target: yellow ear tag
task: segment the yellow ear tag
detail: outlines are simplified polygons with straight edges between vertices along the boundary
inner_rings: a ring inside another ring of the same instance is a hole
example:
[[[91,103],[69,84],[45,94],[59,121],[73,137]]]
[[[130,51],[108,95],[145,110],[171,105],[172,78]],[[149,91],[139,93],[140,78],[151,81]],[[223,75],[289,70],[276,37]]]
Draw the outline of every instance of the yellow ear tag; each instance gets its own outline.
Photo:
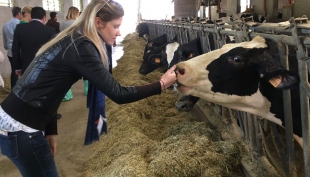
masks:
[[[268,81],[275,87],[276,89],[282,81],[282,76],[280,75],[277,76],[272,78]]]
[[[155,63],[160,63],[160,59],[159,58],[155,58]]]

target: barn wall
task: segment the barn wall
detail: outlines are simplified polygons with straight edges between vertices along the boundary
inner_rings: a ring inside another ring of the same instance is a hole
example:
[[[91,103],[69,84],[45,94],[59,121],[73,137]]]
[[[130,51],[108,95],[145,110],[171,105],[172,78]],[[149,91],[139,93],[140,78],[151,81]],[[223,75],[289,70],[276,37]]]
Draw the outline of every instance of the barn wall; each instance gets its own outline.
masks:
[[[267,14],[265,15],[269,16],[270,20],[271,19],[277,18],[278,12],[278,0],[269,0],[267,1],[266,2],[266,8]]]
[[[219,15],[217,11],[217,6],[211,6],[210,8],[211,16],[211,20],[219,19]]]
[[[310,5],[310,1],[308,0],[297,0],[294,2],[293,9],[293,15],[296,19],[296,17],[301,17],[303,15],[307,15],[308,18],[310,18],[310,11],[309,9]]]
[[[226,4],[227,14],[227,16],[233,15],[237,13],[238,0],[228,0]]]
[[[200,3],[199,6],[198,5],[198,0],[175,0],[174,5],[175,17],[176,19],[184,17],[196,17],[197,15],[198,9],[197,7],[200,7]]]
[[[265,14],[264,11],[264,0],[256,0],[252,2],[255,13],[257,13],[259,15],[264,15]]]

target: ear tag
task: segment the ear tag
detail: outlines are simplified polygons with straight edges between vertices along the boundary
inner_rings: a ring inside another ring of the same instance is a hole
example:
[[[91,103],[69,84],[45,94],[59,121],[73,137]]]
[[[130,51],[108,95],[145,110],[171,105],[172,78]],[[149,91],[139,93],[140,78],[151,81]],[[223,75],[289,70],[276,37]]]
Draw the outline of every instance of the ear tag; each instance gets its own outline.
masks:
[[[268,81],[275,87],[276,89],[282,81],[282,76],[280,75],[277,76],[272,78]]]
[[[155,63],[160,63],[160,59],[159,58],[155,58]]]

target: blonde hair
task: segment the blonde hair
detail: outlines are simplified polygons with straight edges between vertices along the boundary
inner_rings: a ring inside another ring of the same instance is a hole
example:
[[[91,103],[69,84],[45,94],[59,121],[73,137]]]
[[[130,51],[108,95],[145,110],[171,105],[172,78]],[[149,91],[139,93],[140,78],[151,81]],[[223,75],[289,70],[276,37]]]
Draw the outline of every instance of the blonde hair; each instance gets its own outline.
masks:
[[[21,10],[22,16],[25,17],[25,13],[27,13],[31,14],[32,7],[30,6],[23,6]]]
[[[82,29],[82,37],[87,37],[91,41],[92,41],[99,52],[103,63],[107,68],[108,62],[102,41],[98,33],[97,29],[95,25],[95,18],[97,17],[101,18],[104,23],[117,19],[124,16],[124,11],[122,7],[119,3],[115,2],[112,0],[92,0],[86,7],[81,14],[81,16],[71,25],[68,28],[61,32],[54,38],[48,42],[40,48],[36,55],[37,56],[43,53],[50,47],[65,37],[70,35],[73,44],[76,39],[73,39],[74,32],[79,32],[80,29]],[[105,3],[104,7],[101,6]],[[70,46],[70,45],[66,47],[68,48]]]
[[[71,6],[68,10],[66,17],[66,19],[75,19],[76,20],[79,16],[79,12],[78,8],[77,8],[73,6]]]

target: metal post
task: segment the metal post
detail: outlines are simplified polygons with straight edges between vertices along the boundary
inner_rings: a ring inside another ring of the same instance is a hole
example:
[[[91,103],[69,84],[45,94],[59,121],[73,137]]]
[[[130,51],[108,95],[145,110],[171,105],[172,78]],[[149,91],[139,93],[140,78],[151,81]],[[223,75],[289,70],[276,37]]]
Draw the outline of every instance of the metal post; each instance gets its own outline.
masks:
[[[286,142],[286,154],[288,161],[288,170],[290,175],[288,176],[296,176],[295,158],[294,147],[293,128],[292,114],[291,107],[291,97],[290,90],[283,90],[283,100],[284,114],[285,122]],[[282,42],[277,42],[280,56],[281,62],[285,69],[289,70],[288,57],[288,46],[283,44]]]
[[[305,177],[309,177],[310,176],[310,172],[309,167],[310,167],[309,156],[310,149],[309,138],[310,137],[309,132],[310,123],[309,118],[309,98],[302,88],[301,86],[300,91],[300,95],[301,113],[302,127],[303,147],[304,167],[305,173]],[[294,41],[298,50],[297,49],[297,54],[298,64],[299,68],[298,69],[301,82],[308,83],[308,79],[307,64],[305,61],[306,57],[307,58],[304,51],[299,38],[297,34],[296,25],[294,18],[295,17],[291,17],[289,20],[290,24],[291,24],[292,34]]]

